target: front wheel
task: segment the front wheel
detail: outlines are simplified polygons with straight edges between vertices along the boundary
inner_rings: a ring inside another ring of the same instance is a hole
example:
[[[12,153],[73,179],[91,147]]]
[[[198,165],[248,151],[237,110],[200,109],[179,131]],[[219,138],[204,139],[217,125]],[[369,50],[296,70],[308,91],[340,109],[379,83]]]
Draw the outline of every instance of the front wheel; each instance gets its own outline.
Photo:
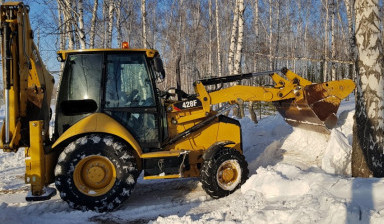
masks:
[[[94,134],[82,137],[69,144],[60,155],[55,170],[55,184],[60,193],[61,198],[67,202],[73,208],[83,210],[94,210],[99,212],[110,211],[117,207],[130,196],[136,182],[139,173],[136,165],[136,161],[131,148],[112,137]]]
[[[224,197],[232,193],[242,185],[247,180],[249,171],[244,156],[234,149],[228,148],[220,148],[213,157],[209,159],[204,161],[201,170],[200,178],[202,185],[203,189],[213,198],[219,198]]]

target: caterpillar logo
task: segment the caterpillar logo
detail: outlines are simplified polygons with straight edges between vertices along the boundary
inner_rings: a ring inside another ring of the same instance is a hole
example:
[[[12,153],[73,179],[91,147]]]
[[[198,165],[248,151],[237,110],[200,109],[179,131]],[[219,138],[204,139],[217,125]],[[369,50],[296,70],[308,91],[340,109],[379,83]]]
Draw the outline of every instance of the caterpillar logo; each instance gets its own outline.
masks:
[[[199,99],[195,98],[188,100],[177,103],[173,105],[174,110],[177,111],[199,107],[203,106],[202,105],[201,101]]]

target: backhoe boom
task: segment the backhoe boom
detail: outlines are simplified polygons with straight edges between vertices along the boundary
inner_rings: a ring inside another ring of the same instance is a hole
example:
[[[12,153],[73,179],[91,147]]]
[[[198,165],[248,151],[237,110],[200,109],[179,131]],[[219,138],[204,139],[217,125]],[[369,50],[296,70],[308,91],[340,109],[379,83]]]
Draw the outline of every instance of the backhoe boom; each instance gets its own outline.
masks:
[[[20,2],[5,2],[0,8],[2,51],[3,80],[5,89],[5,122],[3,122],[0,134],[0,149],[10,152],[15,152],[21,147],[25,147],[26,165],[25,182],[31,184],[31,193],[26,200],[40,200],[50,198],[56,191],[43,186],[52,181],[45,172],[51,172],[48,168],[52,163],[51,157],[45,154],[46,148],[49,143],[50,102],[54,83],[54,79],[48,72],[40,57],[39,52],[33,40],[33,32],[31,29],[29,18],[29,7]]]
[[[36,120],[43,120],[43,130],[48,137],[48,132],[50,116],[50,103],[54,81],[53,77],[47,71],[39,55],[39,52],[33,41],[33,31],[31,30],[28,13],[29,13],[29,7],[20,2],[7,2],[2,5],[0,10],[1,22],[2,56],[3,77],[5,90],[6,114],[0,138],[0,148],[9,151],[16,151],[20,147],[29,147],[29,122]]]

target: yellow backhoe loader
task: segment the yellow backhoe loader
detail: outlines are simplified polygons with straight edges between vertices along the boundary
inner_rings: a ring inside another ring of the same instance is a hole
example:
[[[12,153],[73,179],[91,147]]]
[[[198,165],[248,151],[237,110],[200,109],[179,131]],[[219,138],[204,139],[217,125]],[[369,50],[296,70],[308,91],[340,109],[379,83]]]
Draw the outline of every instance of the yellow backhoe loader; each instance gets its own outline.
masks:
[[[314,84],[286,69],[281,70],[282,76],[275,72],[253,73],[199,80],[194,83],[195,95],[189,95],[176,88],[164,92],[157,89],[156,81],[164,78],[165,74],[158,51],[149,49],[94,49],[58,51],[58,58],[65,66],[59,82],[55,114],[49,109],[54,82],[53,77],[47,72],[34,42],[28,14],[29,7],[20,2],[7,2],[1,6],[1,17],[2,59],[6,115],[0,132],[0,148],[7,152],[15,152],[21,148],[25,148],[25,182],[32,186],[26,200],[43,200],[51,198],[57,191],[48,185],[54,183],[61,196],[72,208],[85,210],[110,211],[117,207],[130,196],[140,172],[144,172],[144,179],[157,179],[199,177],[206,192],[215,199],[231,194],[246,181],[248,174],[247,163],[243,155],[240,125],[238,121],[223,115],[235,103],[241,101],[266,101],[274,103],[287,122],[295,126],[315,127],[321,131],[330,129],[335,123],[335,114],[341,101],[356,88],[352,80],[345,80]],[[269,75],[276,84],[272,87],[234,85],[223,89],[223,84],[261,75]],[[49,135],[49,122],[53,114],[55,122],[53,135]],[[213,111],[211,105],[220,105],[229,102],[229,106]],[[181,96],[181,100],[170,100],[175,93]],[[217,86],[215,90],[207,91],[207,86]]]

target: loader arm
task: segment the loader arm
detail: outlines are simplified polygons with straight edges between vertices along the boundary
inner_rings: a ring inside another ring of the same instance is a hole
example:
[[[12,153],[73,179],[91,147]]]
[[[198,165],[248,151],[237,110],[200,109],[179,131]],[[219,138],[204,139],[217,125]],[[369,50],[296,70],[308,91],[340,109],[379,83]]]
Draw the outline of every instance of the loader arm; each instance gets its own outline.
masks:
[[[350,94],[354,90],[355,86],[354,82],[348,79],[333,81],[317,84],[315,84],[301,77],[288,69],[284,68],[281,71],[286,78],[278,75],[276,71],[268,72],[255,73],[201,80],[195,82],[195,90],[202,104],[203,110],[202,116],[210,114],[212,109],[211,105],[228,102],[233,103],[241,101],[258,101],[273,102],[277,109],[289,124],[293,126],[297,126],[321,132],[325,132],[336,125],[337,120],[336,115],[340,102]],[[232,82],[260,75],[269,75],[275,83],[274,87],[254,86],[247,86],[237,85],[209,92],[206,89],[206,85],[222,84],[228,82]]]
[[[0,147],[5,151],[16,151],[20,147],[30,147],[30,131],[29,122],[39,120],[43,121],[42,130],[46,135],[43,134],[43,142],[47,141],[48,132],[50,116],[50,102],[54,83],[54,79],[48,72],[43,63],[38,50],[33,40],[33,32],[30,25],[29,15],[29,7],[20,2],[6,2],[0,7],[1,25],[1,49],[2,57],[3,79],[5,102],[5,120],[3,123],[0,136]]]

